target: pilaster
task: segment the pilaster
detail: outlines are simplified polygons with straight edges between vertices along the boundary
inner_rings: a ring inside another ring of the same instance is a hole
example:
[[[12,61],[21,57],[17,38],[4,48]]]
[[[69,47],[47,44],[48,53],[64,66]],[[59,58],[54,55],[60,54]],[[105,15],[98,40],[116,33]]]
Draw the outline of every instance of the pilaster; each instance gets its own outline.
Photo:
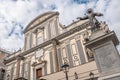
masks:
[[[55,71],[56,73],[59,69],[58,68],[59,64],[58,63],[57,50],[58,41],[55,39],[52,40],[53,47],[54,53],[53,51],[54,55],[53,53],[54,57],[53,55],[54,59],[54,61],[55,65],[54,63]]]

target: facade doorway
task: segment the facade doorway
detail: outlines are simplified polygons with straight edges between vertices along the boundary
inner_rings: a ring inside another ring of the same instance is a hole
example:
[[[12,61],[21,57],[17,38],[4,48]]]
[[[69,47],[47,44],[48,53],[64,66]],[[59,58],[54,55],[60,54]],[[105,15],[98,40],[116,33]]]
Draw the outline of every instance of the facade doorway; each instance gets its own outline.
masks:
[[[41,79],[39,78],[42,77],[42,68],[40,68],[36,70],[36,80],[37,80]]]

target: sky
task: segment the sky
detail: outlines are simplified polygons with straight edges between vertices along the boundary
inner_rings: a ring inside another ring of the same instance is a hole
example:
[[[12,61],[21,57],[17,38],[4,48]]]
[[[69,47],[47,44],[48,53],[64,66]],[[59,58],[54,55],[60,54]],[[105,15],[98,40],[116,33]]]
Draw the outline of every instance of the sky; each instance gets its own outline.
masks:
[[[104,14],[104,16],[97,19],[100,21],[106,21],[110,29],[110,30],[114,30],[117,35],[117,36],[120,41],[120,4],[120,0],[0,0],[0,37],[0,47],[9,51],[15,51],[21,48],[23,48],[24,44],[24,36],[23,32],[27,24],[36,17],[41,14],[48,11],[57,11],[60,13],[59,18],[60,23],[64,25],[68,25],[69,24],[78,17],[82,17],[87,12],[85,11],[89,8],[93,8],[95,12],[100,12]],[[120,46],[117,46],[117,47],[120,52]]]

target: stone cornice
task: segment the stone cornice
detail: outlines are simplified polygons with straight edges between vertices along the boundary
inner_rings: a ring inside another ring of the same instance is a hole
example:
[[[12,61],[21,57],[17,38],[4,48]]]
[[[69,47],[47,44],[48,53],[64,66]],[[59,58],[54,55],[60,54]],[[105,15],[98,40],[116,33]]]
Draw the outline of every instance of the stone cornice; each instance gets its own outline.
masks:
[[[89,41],[83,45],[85,45],[85,46],[90,48],[97,45],[98,44],[103,44],[104,42],[113,41],[114,45],[118,45],[119,43],[119,41],[114,31],[111,31],[111,32],[104,35],[100,36],[99,37]],[[94,43],[94,44],[93,45],[93,43]]]
[[[21,53],[19,56],[24,56],[38,49],[39,48],[45,47],[46,46],[50,44],[52,44],[53,40],[58,40],[58,41],[70,35],[83,29],[84,29],[89,26],[89,20],[88,22],[81,24],[83,25],[77,26],[74,28],[70,29],[70,30],[59,35],[54,38],[44,42],[43,43],[32,48]],[[16,59],[17,58],[13,57],[5,61],[6,64]]]
[[[40,64],[46,64],[48,62],[44,60],[39,62],[34,62],[32,63],[32,67],[34,67]]]

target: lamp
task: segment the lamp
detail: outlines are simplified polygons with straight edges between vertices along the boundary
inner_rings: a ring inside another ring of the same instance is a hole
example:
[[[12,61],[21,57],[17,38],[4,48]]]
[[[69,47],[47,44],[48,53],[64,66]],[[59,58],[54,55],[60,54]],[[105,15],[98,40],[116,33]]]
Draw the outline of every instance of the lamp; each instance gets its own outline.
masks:
[[[63,69],[63,70],[66,76],[66,80],[68,80],[68,75],[69,65],[67,63],[63,63],[65,64],[60,67]]]
[[[94,73],[90,72],[89,77],[90,75],[90,80],[94,80]]]
[[[0,78],[4,79],[5,73],[5,69],[2,68],[1,71],[1,75],[2,77]]]
[[[75,71],[74,76],[75,76],[75,80],[78,79],[78,75]]]

